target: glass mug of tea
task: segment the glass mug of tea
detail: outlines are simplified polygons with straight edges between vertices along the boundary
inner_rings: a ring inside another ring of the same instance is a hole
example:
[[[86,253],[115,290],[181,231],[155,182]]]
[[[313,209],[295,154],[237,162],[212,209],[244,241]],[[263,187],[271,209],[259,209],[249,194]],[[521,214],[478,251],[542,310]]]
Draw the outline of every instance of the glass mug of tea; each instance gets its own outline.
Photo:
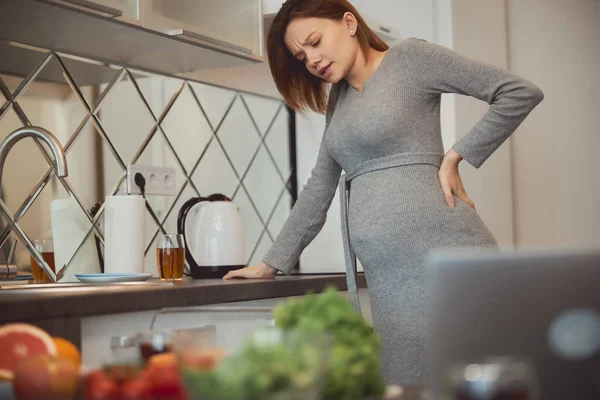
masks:
[[[140,332],[137,337],[139,346],[139,352],[144,362],[147,363],[152,356],[158,354],[171,352],[171,333],[168,331],[152,330],[154,331],[148,331]]]
[[[185,258],[185,247],[183,235],[160,234],[157,240],[157,263],[160,279],[164,281],[181,281],[183,277]]]
[[[33,241],[33,245],[40,253],[45,261],[54,273],[56,273],[53,243],[52,239],[39,239]],[[46,275],[45,271],[41,267],[36,260],[33,255],[30,256],[31,268],[32,275],[35,283],[53,283]]]

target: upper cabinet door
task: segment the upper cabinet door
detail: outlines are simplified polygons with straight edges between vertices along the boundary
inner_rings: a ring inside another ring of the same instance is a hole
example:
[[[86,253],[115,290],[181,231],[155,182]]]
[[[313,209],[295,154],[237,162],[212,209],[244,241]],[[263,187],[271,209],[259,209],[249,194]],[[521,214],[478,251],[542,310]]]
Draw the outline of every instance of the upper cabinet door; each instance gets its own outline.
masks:
[[[161,32],[189,41],[220,48],[227,52],[232,52],[245,56],[263,57],[262,0],[221,0],[217,2],[213,0],[144,0],[141,7],[143,24],[145,28]]]
[[[58,4],[105,17],[114,18],[129,23],[140,24],[140,4],[141,0],[50,0],[49,2]]]
[[[127,21],[127,22],[138,23],[140,19],[140,2],[144,0],[94,0],[94,2],[105,6],[117,9],[122,11],[122,16],[120,19]]]

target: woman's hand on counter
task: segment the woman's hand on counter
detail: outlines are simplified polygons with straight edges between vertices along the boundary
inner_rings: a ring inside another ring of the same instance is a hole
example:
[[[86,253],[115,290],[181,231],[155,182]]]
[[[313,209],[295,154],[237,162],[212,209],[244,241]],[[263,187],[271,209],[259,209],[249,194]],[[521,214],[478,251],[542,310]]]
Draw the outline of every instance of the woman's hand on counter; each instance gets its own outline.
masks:
[[[223,279],[228,280],[233,278],[254,279],[272,279],[277,275],[278,270],[262,262],[259,266],[251,266],[236,270],[231,271],[226,274]]]

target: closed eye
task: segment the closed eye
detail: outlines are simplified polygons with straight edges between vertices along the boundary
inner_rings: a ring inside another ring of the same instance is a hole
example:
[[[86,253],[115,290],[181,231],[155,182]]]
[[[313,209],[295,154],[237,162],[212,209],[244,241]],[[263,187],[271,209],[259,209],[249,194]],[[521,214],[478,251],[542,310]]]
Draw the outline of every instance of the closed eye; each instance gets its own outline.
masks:
[[[320,39],[318,40],[312,44],[313,49],[314,47],[318,47],[320,43],[321,40]],[[304,57],[298,60],[300,61],[300,62],[304,64],[306,64],[307,59],[308,58]]]

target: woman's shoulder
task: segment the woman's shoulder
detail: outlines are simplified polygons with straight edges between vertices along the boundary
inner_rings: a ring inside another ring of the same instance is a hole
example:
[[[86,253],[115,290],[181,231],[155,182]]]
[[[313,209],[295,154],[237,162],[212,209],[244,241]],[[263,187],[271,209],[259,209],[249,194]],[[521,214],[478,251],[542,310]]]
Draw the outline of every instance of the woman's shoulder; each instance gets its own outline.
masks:
[[[427,40],[421,38],[415,37],[409,37],[394,45],[390,47],[390,50],[400,51],[409,48],[417,46],[417,47],[429,43]]]
[[[422,75],[427,70],[433,69],[438,70],[442,69],[451,65],[455,62],[457,55],[450,49],[442,45],[434,43],[424,39],[416,37],[412,37],[406,39],[390,48],[392,53],[392,57],[396,62],[401,64],[403,68],[413,75]]]
[[[393,55],[400,57],[409,57],[415,55],[427,53],[435,52],[440,46],[430,42],[425,39],[420,38],[416,37],[410,37],[391,47],[390,47],[389,51]]]

